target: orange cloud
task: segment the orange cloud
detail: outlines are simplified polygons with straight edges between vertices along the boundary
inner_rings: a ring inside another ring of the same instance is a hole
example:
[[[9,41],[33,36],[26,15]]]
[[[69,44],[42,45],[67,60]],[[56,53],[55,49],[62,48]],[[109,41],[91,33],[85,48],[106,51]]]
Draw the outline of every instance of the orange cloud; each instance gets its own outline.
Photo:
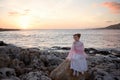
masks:
[[[17,16],[21,14],[15,11],[12,11],[7,13],[11,16]]]
[[[120,3],[118,2],[105,2],[101,5],[108,8],[108,10],[109,8],[111,12],[117,14],[119,14],[120,12]]]
[[[7,13],[11,16],[15,16],[28,15],[29,14],[31,10],[27,9],[26,8],[23,12],[11,11]]]

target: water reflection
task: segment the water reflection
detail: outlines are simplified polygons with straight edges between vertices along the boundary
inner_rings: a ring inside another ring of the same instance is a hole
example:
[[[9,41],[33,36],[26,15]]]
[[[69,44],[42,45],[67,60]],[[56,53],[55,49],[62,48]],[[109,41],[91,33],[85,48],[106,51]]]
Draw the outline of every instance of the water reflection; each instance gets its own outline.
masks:
[[[81,41],[83,41],[86,48],[87,47],[104,48],[120,48],[120,30],[30,30],[26,31],[12,31],[0,32],[0,40],[2,40],[8,43],[10,43],[14,44],[18,46],[29,47],[37,47],[44,46],[48,47],[57,46],[71,46],[72,40],[73,42],[72,35],[75,33],[80,33],[82,34]]]

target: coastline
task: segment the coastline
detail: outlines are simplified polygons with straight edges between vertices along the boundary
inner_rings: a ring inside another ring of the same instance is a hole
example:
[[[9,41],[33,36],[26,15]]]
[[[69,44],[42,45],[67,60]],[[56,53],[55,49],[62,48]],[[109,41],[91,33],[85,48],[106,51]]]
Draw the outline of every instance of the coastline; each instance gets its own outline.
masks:
[[[0,28],[0,32],[3,31],[20,31],[20,29],[6,29]]]
[[[70,48],[68,47],[52,47],[51,49],[45,50],[43,48],[43,50],[36,48],[24,48],[16,46],[12,44],[7,44],[2,41],[0,41],[0,71],[1,75],[0,76],[0,80],[4,79],[17,80],[28,80],[32,79],[37,80],[54,80],[50,77],[50,73],[56,68],[64,61],[68,54]],[[116,50],[108,50],[100,49],[100,50],[92,48],[85,48],[85,52],[87,53],[89,57],[87,58],[88,64],[89,69],[88,72],[92,78],[89,78],[89,80],[101,79],[104,80],[119,80],[120,78],[120,74],[119,76],[120,70],[120,51]],[[5,73],[7,74],[4,75],[2,74]],[[10,72],[8,73],[5,72]],[[64,77],[66,77],[65,75]],[[71,77],[70,75],[69,77]],[[119,74],[116,74],[117,73]]]

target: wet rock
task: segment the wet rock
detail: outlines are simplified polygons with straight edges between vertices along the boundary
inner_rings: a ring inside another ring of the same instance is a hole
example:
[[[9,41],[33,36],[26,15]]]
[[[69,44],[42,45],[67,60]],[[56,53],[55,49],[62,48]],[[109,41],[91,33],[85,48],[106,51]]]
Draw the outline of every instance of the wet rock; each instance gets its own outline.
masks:
[[[9,49],[5,46],[0,46],[0,54],[5,54],[9,53]]]
[[[61,59],[65,59],[67,56],[69,52],[64,51],[66,52],[59,52],[55,51],[57,52],[53,52],[49,53]]]
[[[91,79],[88,73],[86,72],[83,76],[81,73],[78,77],[74,76],[73,75],[73,71],[71,70],[69,64],[70,66],[70,61],[64,60],[66,61],[64,61],[55,69],[51,72],[50,76],[52,79],[53,80],[79,80],[85,78],[89,80]]]
[[[18,59],[13,59],[11,62],[10,68],[11,67],[16,68],[17,67],[21,67],[21,68],[25,67],[25,64],[21,61]]]
[[[0,46],[6,46],[7,44],[2,41],[0,41]]]
[[[18,58],[21,48],[19,47],[13,46],[15,45],[7,44],[9,45],[0,47],[0,54],[7,54],[11,59]]]
[[[1,69],[0,76],[0,80],[19,80],[19,78],[18,77],[22,78],[20,80],[30,80],[34,79],[43,80],[51,79],[48,77],[50,73],[50,75],[53,80],[75,80],[79,79],[73,76],[72,75],[72,70],[69,69],[69,62],[63,60],[67,57],[69,49],[68,47],[61,48],[63,47],[55,47],[60,50],[58,51],[53,49],[45,50],[40,50],[36,48],[23,48],[14,46],[14,45],[9,44],[6,46],[0,46],[0,71]],[[92,48],[86,48],[85,50],[87,54],[88,52],[89,57],[87,59],[88,65],[89,67],[88,72],[85,73],[85,75],[81,75],[78,77],[81,78],[84,76],[87,78],[90,78],[87,80],[120,80],[120,62],[119,53],[119,49],[117,50],[96,49]],[[8,72],[5,72],[6,69],[4,69],[2,68],[9,67],[9,69],[7,69]],[[14,76],[12,73],[12,72],[15,74]],[[3,70],[4,70],[4,72],[2,71]],[[4,73],[5,75],[2,74]]]
[[[120,57],[120,50],[114,50],[116,49],[112,50],[112,54],[118,57]]]
[[[108,51],[97,51],[97,54],[107,55],[112,54]]]
[[[10,76],[12,77],[0,79],[3,80],[21,80],[19,78],[15,76]]]
[[[28,52],[31,53],[38,53],[39,54],[40,49],[36,48],[27,48],[26,50],[30,51]]]
[[[41,63],[42,61],[45,67],[49,66],[49,61],[47,57],[47,55],[40,55],[40,57]]]
[[[94,69],[93,73],[94,79],[95,80],[113,80],[115,79],[111,76],[113,75],[111,75],[107,72],[103,71],[105,70],[99,69]]]
[[[44,62],[43,62],[38,58],[34,58],[33,61],[31,61],[30,67],[34,69],[43,69],[41,68],[45,67]]]
[[[70,47],[64,47],[54,46],[50,49],[57,50],[70,50]]]
[[[63,47],[60,49],[65,50],[70,50],[70,47]]]
[[[15,70],[11,68],[0,68],[0,76],[1,78],[5,78],[13,76],[16,76]]]
[[[30,65],[32,61],[36,58],[39,58],[39,52],[33,51],[28,50],[30,49],[22,49],[19,55],[19,59],[25,63],[25,65]]]
[[[62,48],[58,46],[54,46],[52,47],[51,48],[51,49],[55,49],[56,50],[57,49],[58,50]]]
[[[8,55],[6,54],[0,54],[0,68],[4,67],[8,67],[10,65],[10,61],[11,61]]]
[[[18,58],[21,52],[22,48],[21,48],[14,46],[10,45],[12,46],[8,46],[9,52],[7,53],[10,57],[12,59]]]
[[[23,80],[52,80],[48,77],[47,76],[47,75],[40,71],[35,71],[37,72],[30,72],[24,75],[20,76],[20,79]]]
[[[50,67],[52,65],[58,65],[64,60],[59,57],[57,57],[53,54],[50,55],[47,55],[47,58],[49,62]]]
[[[88,54],[96,54],[97,52],[97,50],[93,48],[85,48],[85,52]]]
[[[19,57],[18,59],[24,62],[25,65],[29,65],[31,62],[29,51],[28,51],[25,49],[24,49],[20,52]]]
[[[10,66],[8,67],[14,68],[17,76],[18,76],[26,72],[25,68],[25,64],[21,61],[18,59],[13,59],[11,62]]]

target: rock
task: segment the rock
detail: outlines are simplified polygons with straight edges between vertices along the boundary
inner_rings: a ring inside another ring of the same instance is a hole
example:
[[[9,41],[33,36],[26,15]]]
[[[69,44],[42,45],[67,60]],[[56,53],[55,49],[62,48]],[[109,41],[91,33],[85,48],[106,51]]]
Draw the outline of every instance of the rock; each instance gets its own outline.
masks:
[[[40,51],[40,49],[36,48],[27,48],[27,51],[28,49],[30,53],[35,53]]]
[[[65,50],[70,50],[70,47],[63,47],[60,49]]]
[[[18,59],[24,62],[25,65],[29,65],[31,62],[30,54],[28,50],[24,49],[22,50],[21,51],[19,55],[19,58]]]
[[[25,73],[26,72],[25,68],[25,64],[21,61],[18,59],[13,59],[11,62],[10,67],[14,68],[17,76],[18,76]]]
[[[70,50],[70,47],[64,47],[54,46],[50,49],[57,50]]]
[[[6,46],[7,44],[2,41],[0,41],[0,46]]]
[[[9,45],[0,47],[0,54],[7,54],[11,59],[18,58],[18,57],[20,53],[21,48],[19,47],[13,46],[15,45],[7,44]]]
[[[53,54],[50,55],[47,55],[47,58],[49,62],[50,67],[52,65],[58,65],[64,60],[59,57],[57,57]]]
[[[4,67],[8,67],[10,64],[10,59],[8,55],[6,54],[0,54],[0,68]]]
[[[42,68],[46,66],[44,64],[43,61],[40,60],[42,59],[35,57],[37,58],[35,58],[31,61],[30,66],[31,67],[34,69],[44,69]]]
[[[71,70],[69,64],[70,66],[70,61],[64,60],[58,67],[51,72],[50,76],[52,79],[53,80],[79,80],[83,78],[84,78],[84,75],[86,79],[90,80],[90,77],[88,73],[86,72],[83,76],[81,73],[78,77],[74,76],[73,75],[73,71]]]
[[[0,76],[1,78],[5,78],[13,76],[16,76],[15,70],[11,68],[0,68]]]
[[[58,46],[54,46],[50,48],[53,49],[58,50],[62,48]]]
[[[120,51],[117,50],[113,50],[112,53],[114,56],[120,57]]]
[[[107,55],[112,54],[108,51],[97,51],[97,54]]]
[[[48,77],[46,77],[48,76],[41,71],[37,71],[35,72],[30,72],[24,75],[20,76],[20,79],[23,80],[52,80]]]
[[[85,48],[85,52],[88,54],[96,54],[97,52],[97,50],[93,48]]]
[[[99,68],[95,69],[94,70],[92,75],[94,76],[94,80],[114,80],[114,78],[112,77],[113,76],[101,69],[97,69]]]
[[[36,52],[36,48],[34,51],[32,51],[28,49],[22,49],[19,55],[19,59],[25,63],[25,65],[30,65],[33,60],[37,58],[39,58],[39,52]]]
[[[15,76],[10,76],[12,77],[1,79],[2,80],[21,80],[19,78]]]
[[[17,67],[21,67],[21,68],[25,67],[25,64],[21,61],[18,59],[13,59],[11,62],[10,68],[11,67],[16,68]]]
[[[7,46],[0,46],[0,54],[5,54],[9,53],[9,48],[8,50]]]
[[[85,48],[86,53],[90,56],[87,59],[88,64],[89,68],[85,75],[81,75],[79,77],[75,77],[71,74],[74,72],[70,69],[69,68],[70,62],[65,60],[66,61],[63,61],[67,56],[68,55],[69,47],[53,47],[58,49],[59,50],[51,49],[40,50],[36,48],[23,48],[15,46],[11,44],[7,44],[7,46],[0,46],[0,80],[32,80],[36,79],[41,80],[52,80],[48,77],[50,73],[50,75],[53,80],[77,80],[82,78],[85,76],[86,80],[120,80],[120,62],[119,53],[120,53],[119,49],[103,49]]]
[[[40,55],[40,59],[42,63],[43,61],[44,66],[47,66],[45,67],[49,66],[49,61],[47,57],[47,55]]]

